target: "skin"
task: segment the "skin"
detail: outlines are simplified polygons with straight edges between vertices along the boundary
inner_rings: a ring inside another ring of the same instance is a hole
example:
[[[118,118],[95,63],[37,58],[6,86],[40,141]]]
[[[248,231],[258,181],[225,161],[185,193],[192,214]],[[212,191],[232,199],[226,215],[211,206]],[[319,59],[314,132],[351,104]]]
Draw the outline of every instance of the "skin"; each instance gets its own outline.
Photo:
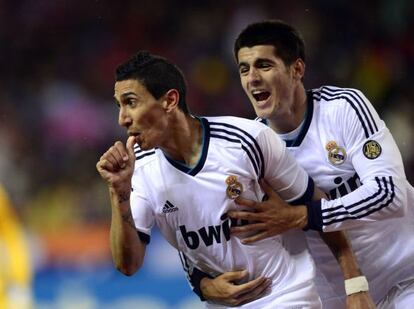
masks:
[[[115,101],[119,108],[119,124],[125,128],[129,136],[126,144],[120,141],[115,142],[100,158],[96,166],[98,171],[107,184],[110,196],[112,214],[111,215],[110,242],[113,260],[118,270],[127,275],[133,275],[142,265],[145,254],[145,243],[141,241],[137,234],[132,215],[130,205],[131,179],[133,174],[135,163],[134,144],[138,143],[143,150],[159,147],[172,158],[180,160],[190,166],[197,161],[201,147],[202,138],[200,122],[185,114],[178,108],[179,94],[177,90],[171,89],[159,99],[155,99],[138,80],[126,80],[115,83],[114,95]]]
[[[296,59],[292,64],[288,65],[277,55],[276,47],[269,45],[258,45],[251,47],[244,47],[239,50],[237,56],[239,73],[241,84],[253,107],[257,116],[266,119],[273,130],[280,134],[291,132],[298,127],[304,118],[307,100],[306,93],[302,80],[305,73],[305,63],[300,59]],[[254,223],[238,227],[232,227],[232,234],[249,233],[254,235],[244,239],[243,242],[247,244],[269,237],[280,234],[292,228],[304,228],[307,221],[307,211],[305,206],[291,206],[280,198],[263,180],[260,185],[270,198],[264,202],[256,202],[238,197],[235,202],[242,206],[252,208],[253,212],[239,211],[232,211],[228,213],[229,217],[237,219],[244,219]],[[321,237],[330,248],[341,267],[345,279],[355,277],[361,274],[350,244],[344,232],[335,232],[331,233],[321,233]],[[213,279],[203,278],[201,282],[201,289],[206,300],[221,296],[221,303],[232,305],[238,294],[232,292],[234,282],[224,282],[222,277],[218,283]],[[347,297],[347,308],[376,308],[368,293],[360,292]],[[314,200],[327,197],[321,192],[316,189]],[[212,293],[214,285],[220,285],[220,293]]]
[[[186,115],[178,108],[179,94],[177,90],[173,89],[169,90],[164,96],[157,100],[153,97],[141,83],[136,80],[126,80],[115,83],[114,96],[116,103],[119,108],[119,125],[126,128],[128,135],[136,137],[136,141],[140,146],[142,150],[149,150],[157,146],[174,159],[182,161],[189,165],[194,165],[201,148],[201,126],[198,121]]]
[[[241,84],[253,107],[258,117],[268,119],[271,127],[278,133],[286,133],[291,131],[298,127],[304,117],[306,109],[306,93],[302,81],[305,70],[305,64],[301,59],[297,59],[292,65],[286,66],[282,59],[276,56],[274,47],[267,45],[259,45],[249,48],[245,47],[240,49],[238,53],[239,64],[238,65]],[[258,100],[253,94],[258,91],[270,93],[266,100]]]

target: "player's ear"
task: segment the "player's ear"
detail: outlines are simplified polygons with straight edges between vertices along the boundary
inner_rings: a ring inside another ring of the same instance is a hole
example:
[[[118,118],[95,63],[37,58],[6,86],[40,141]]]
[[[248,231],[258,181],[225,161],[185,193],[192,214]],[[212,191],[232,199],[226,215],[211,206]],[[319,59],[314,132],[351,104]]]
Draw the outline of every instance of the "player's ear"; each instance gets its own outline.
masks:
[[[293,76],[295,79],[296,80],[301,80],[303,77],[305,73],[305,64],[303,60],[299,58],[295,60],[295,61],[291,66],[292,68]]]
[[[169,89],[165,94],[162,103],[162,105],[166,112],[168,113],[175,109],[178,105],[179,99],[179,94],[178,90],[174,89]]]

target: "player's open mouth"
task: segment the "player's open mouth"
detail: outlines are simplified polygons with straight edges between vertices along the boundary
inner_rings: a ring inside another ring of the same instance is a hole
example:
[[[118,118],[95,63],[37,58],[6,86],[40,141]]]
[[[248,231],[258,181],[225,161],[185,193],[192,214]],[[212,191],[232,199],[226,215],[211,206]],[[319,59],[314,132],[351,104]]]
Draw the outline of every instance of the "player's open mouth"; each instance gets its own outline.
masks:
[[[255,90],[251,92],[255,100],[259,103],[265,103],[270,96],[270,92],[269,91],[259,90]]]

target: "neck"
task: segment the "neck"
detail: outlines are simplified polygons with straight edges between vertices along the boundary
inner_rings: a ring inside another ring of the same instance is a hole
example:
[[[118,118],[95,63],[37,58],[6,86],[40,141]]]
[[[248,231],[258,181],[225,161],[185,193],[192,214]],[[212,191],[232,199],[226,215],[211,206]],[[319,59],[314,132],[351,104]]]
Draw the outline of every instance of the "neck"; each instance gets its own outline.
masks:
[[[202,141],[202,126],[199,120],[191,116],[180,111],[174,115],[169,128],[168,140],[165,146],[159,147],[170,157],[175,160],[184,162],[188,166],[194,166],[198,161],[199,155],[201,151]]]
[[[304,119],[307,107],[307,99],[306,92],[302,83],[293,94],[292,104],[287,107],[287,109],[268,119],[267,119],[269,127],[270,127],[276,132],[281,134],[288,133],[296,129],[301,123]]]

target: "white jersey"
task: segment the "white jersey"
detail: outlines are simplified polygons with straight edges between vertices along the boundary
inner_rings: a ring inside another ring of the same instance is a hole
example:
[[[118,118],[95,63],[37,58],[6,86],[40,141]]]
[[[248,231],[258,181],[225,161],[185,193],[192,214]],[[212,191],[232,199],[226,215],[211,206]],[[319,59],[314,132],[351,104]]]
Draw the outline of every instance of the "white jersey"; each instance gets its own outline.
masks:
[[[137,160],[132,181],[131,208],[136,227],[140,234],[149,240],[152,227],[156,224],[167,241],[180,252],[185,265],[190,273],[194,266],[213,277],[224,272],[245,269],[249,272],[249,281],[262,275],[272,279],[272,293],[244,306],[254,308],[271,308],[287,295],[293,295],[305,287],[313,287],[314,265],[306,249],[291,254],[282,237],[277,236],[260,241],[252,245],[245,245],[239,240],[247,235],[230,237],[230,227],[244,223],[228,219],[226,214],[229,210],[241,208],[235,204],[234,199],[240,192],[243,197],[255,200],[262,200],[263,194],[257,180],[263,177],[288,201],[293,201],[301,198],[310,199],[313,193],[313,184],[309,177],[288,152],[282,140],[269,128],[255,121],[233,117],[209,117],[200,119],[203,126],[203,142],[201,155],[196,167],[190,168],[169,158],[159,149],[142,152],[136,144],[135,151]],[[312,293],[298,295],[299,306],[319,303],[319,298],[314,289]],[[299,230],[294,237],[300,246],[304,238],[303,232]],[[314,308],[319,306],[308,306]]]
[[[367,276],[370,286],[370,292],[377,303],[393,285],[414,277],[414,195],[412,186],[407,182],[400,153],[389,131],[365,96],[359,90],[325,86],[308,92],[308,108],[306,118],[299,136],[294,140],[286,141],[288,148],[302,166],[314,180],[316,185],[330,195],[331,200],[313,204],[313,228],[326,231],[346,230],[363,273]],[[336,291],[343,295],[343,279],[338,265],[333,256],[314,231],[308,231],[312,234],[309,238],[311,252],[319,270],[324,273],[328,281],[336,283]]]

